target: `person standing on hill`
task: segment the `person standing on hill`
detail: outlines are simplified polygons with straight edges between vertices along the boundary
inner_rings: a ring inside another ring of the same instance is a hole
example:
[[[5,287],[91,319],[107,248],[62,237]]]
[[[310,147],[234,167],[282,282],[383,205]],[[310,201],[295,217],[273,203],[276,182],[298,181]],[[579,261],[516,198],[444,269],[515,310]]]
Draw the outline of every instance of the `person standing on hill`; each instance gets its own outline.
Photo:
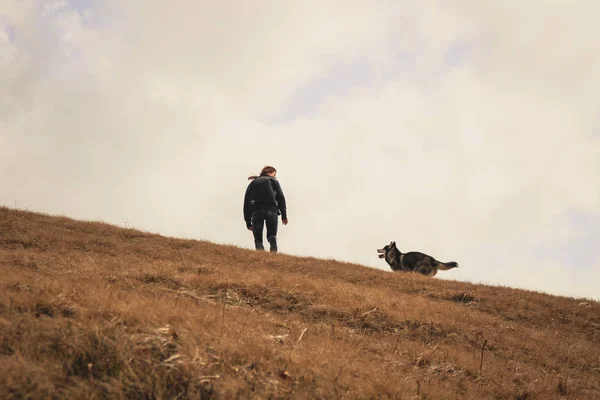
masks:
[[[263,241],[263,228],[266,223],[267,230],[266,235],[269,243],[271,252],[278,252],[276,236],[278,227],[278,216],[282,215],[282,222],[285,226],[288,223],[286,201],[281,186],[276,178],[276,169],[271,166],[265,166],[262,170],[259,176],[250,176],[248,179],[252,181],[248,186],[245,193],[243,209],[244,219],[246,223],[247,229],[253,232],[255,246],[256,250],[264,250]]]

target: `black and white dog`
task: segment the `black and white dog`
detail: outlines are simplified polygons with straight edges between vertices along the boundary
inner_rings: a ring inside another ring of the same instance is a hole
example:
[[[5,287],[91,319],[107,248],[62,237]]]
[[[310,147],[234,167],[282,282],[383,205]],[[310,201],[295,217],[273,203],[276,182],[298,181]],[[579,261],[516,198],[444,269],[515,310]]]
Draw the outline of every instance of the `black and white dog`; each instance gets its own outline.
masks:
[[[432,277],[436,275],[438,270],[447,270],[458,267],[457,263],[453,261],[449,262],[441,262],[428,255],[418,252],[414,252],[402,253],[396,246],[396,244],[393,240],[390,244],[381,249],[377,249],[380,258],[384,258],[393,271],[398,271],[415,272]]]

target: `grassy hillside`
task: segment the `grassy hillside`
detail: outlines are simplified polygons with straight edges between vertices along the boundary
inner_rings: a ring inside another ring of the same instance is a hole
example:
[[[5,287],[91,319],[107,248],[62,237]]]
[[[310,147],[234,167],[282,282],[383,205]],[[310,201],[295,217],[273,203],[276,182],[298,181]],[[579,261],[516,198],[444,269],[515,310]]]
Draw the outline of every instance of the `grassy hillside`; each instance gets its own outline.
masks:
[[[347,263],[258,252],[199,241],[181,240],[95,222],[85,222],[0,207],[0,398],[126,398],[147,399],[362,398],[429,399],[433,398],[580,399],[600,398],[600,303],[506,288],[463,283],[375,269]]]

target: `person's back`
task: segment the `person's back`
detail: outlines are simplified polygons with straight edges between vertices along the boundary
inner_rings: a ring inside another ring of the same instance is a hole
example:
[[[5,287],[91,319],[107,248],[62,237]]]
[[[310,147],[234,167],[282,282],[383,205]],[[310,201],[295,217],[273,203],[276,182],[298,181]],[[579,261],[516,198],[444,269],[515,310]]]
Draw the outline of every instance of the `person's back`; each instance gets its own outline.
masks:
[[[278,214],[282,214],[282,224],[287,225],[287,208],[284,194],[279,183],[275,178],[276,174],[275,168],[267,166],[261,172],[260,176],[253,176],[249,177],[252,181],[248,186],[245,194],[243,211],[246,224],[248,229],[253,231],[255,242],[255,246],[257,250],[265,250],[262,243],[263,229],[266,222],[267,230],[267,239],[270,244],[270,250],[275,253],[277,250],[276,236],[277,232]]]
[[[276,194],[278,183],[273,176],[260,176],[252,181],[249,186],[251,187],[250,204],[256,207],[263,207],[267,208],[272,207],[279,208],[279,205],[277,201],[277,192]]]

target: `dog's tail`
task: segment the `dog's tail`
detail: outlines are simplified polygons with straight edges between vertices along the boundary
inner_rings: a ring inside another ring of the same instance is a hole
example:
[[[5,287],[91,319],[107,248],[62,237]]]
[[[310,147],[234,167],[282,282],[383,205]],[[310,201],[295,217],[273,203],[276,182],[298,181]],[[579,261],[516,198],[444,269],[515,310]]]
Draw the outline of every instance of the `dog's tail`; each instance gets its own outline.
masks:
[[[448,270],[454,268],[458,268],[458,263],[457,263],[453,261],[447,262],[441,262],[436,260],[437,262],[437,268],[440,270]]]

